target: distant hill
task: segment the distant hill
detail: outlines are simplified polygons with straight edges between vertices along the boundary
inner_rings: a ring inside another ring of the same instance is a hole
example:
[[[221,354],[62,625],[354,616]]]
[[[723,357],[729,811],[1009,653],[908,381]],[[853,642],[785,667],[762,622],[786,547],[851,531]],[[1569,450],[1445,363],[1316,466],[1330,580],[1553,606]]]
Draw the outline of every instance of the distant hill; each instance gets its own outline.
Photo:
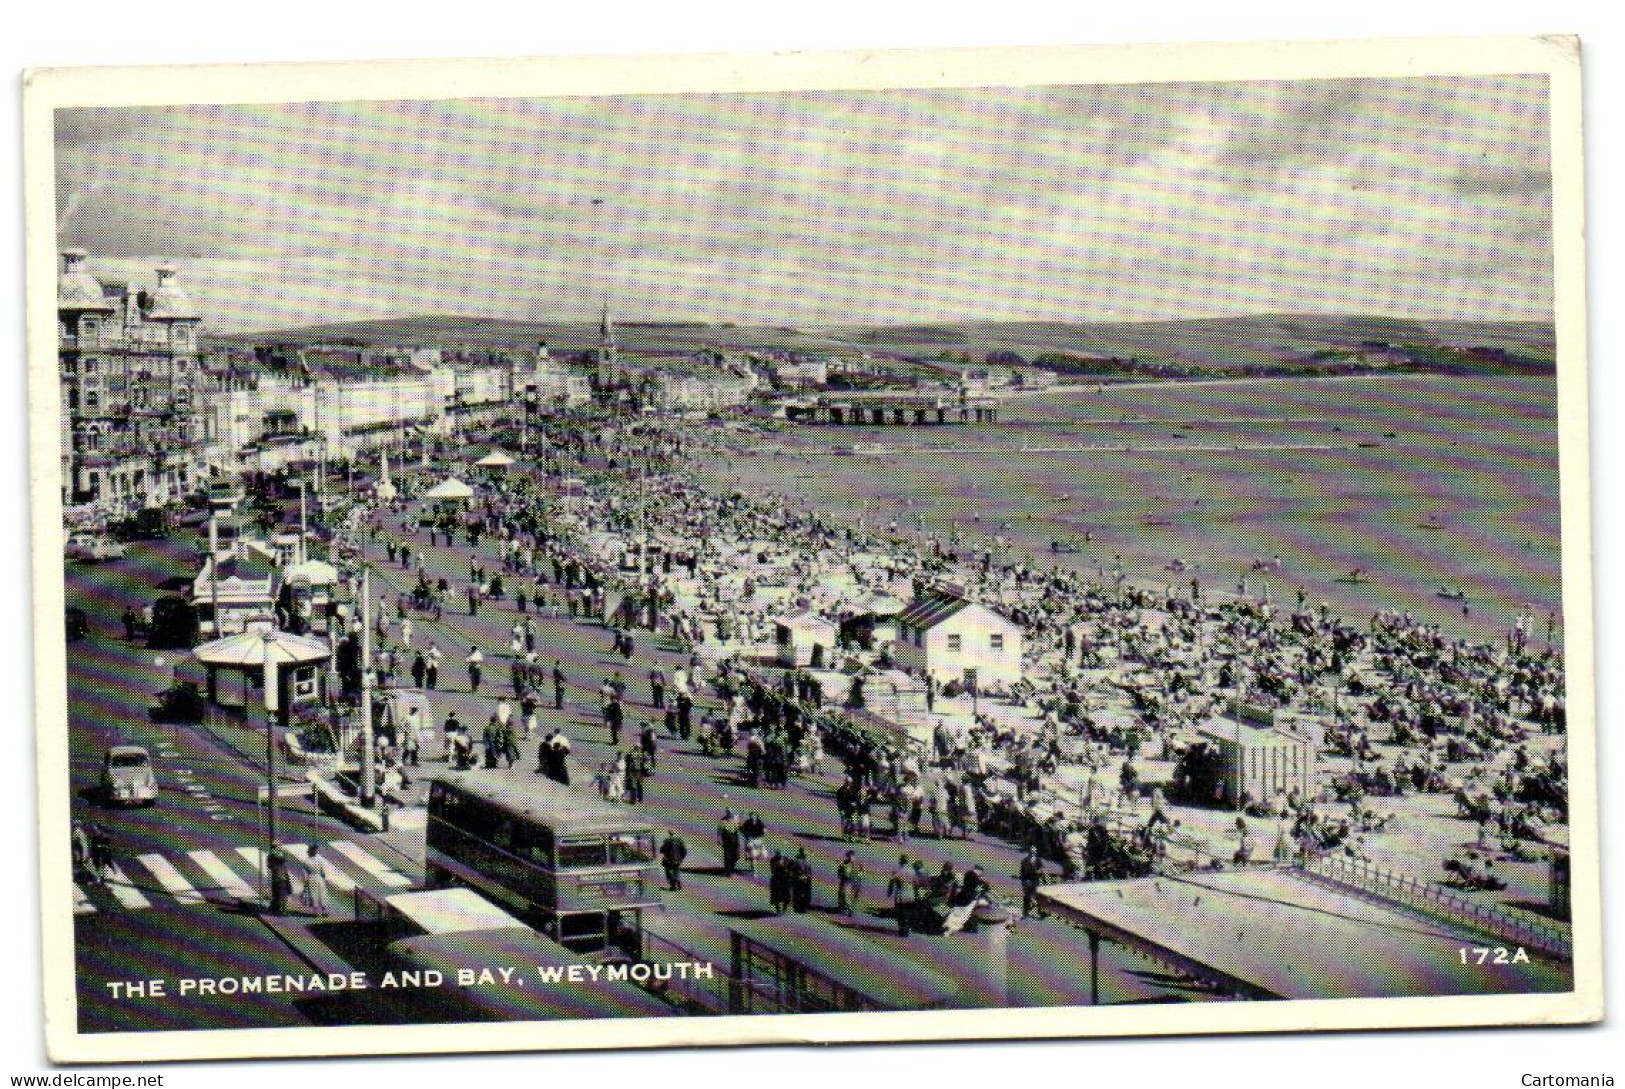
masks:
[[[216,337],[220,343],[246,344],[276,342],[309,343],[327,342],[401,346],[461,346],[530,351],[544,340],[554,352],[570,354],[600,345],[599,322],[542,322],[461,316],[421,316],[308,326]],[[769,351],[848,352],[856,350],[852,344],[828,335],[785,328],[687,322],[615,322],[617,343],[625,353],[657,355],[686,354],[705,348],[740,351]]]
[[[1463,365],[1532,370],[1551,369],[1555,355],[1554,330],[1549,323],[1515,322],[1426,321],[1370,316],[1312,315],[1259,315],[1240,317],[1120,323],[1000,322],[845,329],[844,338],[873,349],[925,357],[966,357],[978,363],[993,354],[1002,360],[1042,361],[1045,356],[1074,357],[1057,370],[1088,372],[1093,361],[1101,373],[1112,373],[1111,362],[1145,371],[1168,369],[1225,373],[1370,367],[1383,354],[1380,345],[1406,349],[1488,349],[1465,357]],[[1434,355],[1432,364],[1447,367],[1447,359]]]
[[[788,351],[846,355],[868,353],[885,360],[914,361],[948,370],[967,363],[1034,364],[1077,377],[1204,377],[1212,375],[1318,373],[1394,368],[1475,372],[1499,370],[1538,373],[1554,368],[1555,338],[1551,323],[1424,320],[1355,315],[1276,314],[1235,317],[1116,323],[1024,322],[962,322],[804,329],[697,322],[616,322],[616,336],[622,350],[632,354],[683,355],[705,348],[750,352]],[[540,340],[562,355],[598,346],[597,322],[536,322],[462,316],[422,316],[333,324],[215,337],[219,343],[341,343],[400,346],[460,346],[530,352]]]

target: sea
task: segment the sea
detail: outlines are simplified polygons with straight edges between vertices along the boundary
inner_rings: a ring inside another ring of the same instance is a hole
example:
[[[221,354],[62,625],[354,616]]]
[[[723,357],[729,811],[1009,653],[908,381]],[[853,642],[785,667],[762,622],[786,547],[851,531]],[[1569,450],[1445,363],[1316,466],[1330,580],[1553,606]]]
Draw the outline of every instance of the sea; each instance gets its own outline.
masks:
[[[1004,400],[997,423],[914,427],[787,424],[761,441],[738,440],[698,469],[707,486],[782,494],[799,507],[873,531],[944,543],[1046,568],[1056,566],[1188,591],[1195,578],[1205,594],[1260,593],[1291,609],[1299,598],[1361,624],[1379,610],[1403,612],[1475,641],[1501,641],[1519,615],[1530,615],[1532,641],[1562,643],[1558,421],[1555,377],[1382,374],[1346,377],[1100,385],[1034,392]]]

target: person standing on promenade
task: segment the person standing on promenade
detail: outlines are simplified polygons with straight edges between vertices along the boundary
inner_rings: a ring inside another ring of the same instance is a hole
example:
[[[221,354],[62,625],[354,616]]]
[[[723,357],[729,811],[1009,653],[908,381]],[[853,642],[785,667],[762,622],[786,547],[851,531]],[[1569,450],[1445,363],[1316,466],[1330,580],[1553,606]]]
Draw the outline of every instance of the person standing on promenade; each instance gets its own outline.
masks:
[[[640,753],[636,750],[627,750],[624,755],[625,777],[627,800],[629,804],[640,804],[644,798],[644,787],[645,771]]]
[[[805,848],[799,848],[795,858],[791,865],[791,892],[792,906],[795,913],[804,914],[811,910],[813,897],[813,873]]]
[[[781,852],[774,850],[769,865],[769,891],[770,903],[774,912],[780,914],[789,909],[792,899],[792,864]]]
[[[892,901],[899,936],[908,937],[910,933],[908,912],[913,896],[913,871],[910,867],[910,858],[905,854],[899,857],[899,862],[888,880],[887,893]]]
[[[607,681],[601,690],[603,716],[612,747],[618,747],[624,716],[624,710],[617,695]]]
[[[651,703],[654,708],[662,710],[665,708],[665,677],[660,669],[656,668],[649,672],[649,680],[651,695]]]
[[[569,758],[571,751],[571,745],[567,736],[561,729],[555,733],[551,741],[551,745],[554,751],[553,763],[555,780],[565,786],[569,786],[571,782],[569,766]]]
[[[471,645],[471,652],[465,659],[467,667],[471,693],[477,694],[481,680],[484,657],[476,645]]]
[[[436,690],[440,663],[443,656],[437,645],[431,642],[426,655],[425,679],[425,688],[431,691]]]
[[[561,668],[561,661],[557,658],[552,666],[551,676],[553,688],[554,700],[553,704],[555,711],[562,708],[566,680]]]
[[[757,875],[757,861],[766,861],[765,836],[766,832],[765,823],[757,813],[751,812],[740,826],[741,846],[752,876]]]
[[[1032,917],[1035,907],[1037,893],[1043,883],[1045,870],[1037,844],[1030,846],[1020,865],[1019,876],[1022,892],[1022,918]]]
[[[731,877],[735,875],[740,856],[740,830],[731,811],[726,809],[718,826],[718,837],[721,850],[724,874]]]

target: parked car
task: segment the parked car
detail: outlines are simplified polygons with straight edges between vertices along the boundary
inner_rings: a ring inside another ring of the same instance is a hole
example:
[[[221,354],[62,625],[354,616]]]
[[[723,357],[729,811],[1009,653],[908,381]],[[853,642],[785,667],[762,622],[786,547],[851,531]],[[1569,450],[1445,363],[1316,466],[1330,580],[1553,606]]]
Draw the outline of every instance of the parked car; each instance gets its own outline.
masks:
[[[100,785],[104,799],[111,804],[130,805],[153,805],[157,802],[158,786],[155,771],[150,754],[145,748],[133,745],[112,746],[105,755]]]
[[[168,536],[171,528],[171,520],[168,512],[160,508],[144,508],[133,515],[114,523],[110,528],[111,534],[119,540],[127,541],[136,540],[158,540]]]
[[[197,643],[199,636],[199,619],[197,609],[181,596],[167,596],[158,599],[153,605],[147,633],[148,646],[157,649],[189,649]]]
[[[127,550],[125,545],[119,542],[95,535],[82,533],[71,536],[67,543],[65,553],[67,558],[83,562],[100,562],[125,557]]]
[[[66,639],[70,642],[81,640],[89,636],[90,630],[87,614],[83,609],[75,607],[68,607],[65,611],[65,619]]]

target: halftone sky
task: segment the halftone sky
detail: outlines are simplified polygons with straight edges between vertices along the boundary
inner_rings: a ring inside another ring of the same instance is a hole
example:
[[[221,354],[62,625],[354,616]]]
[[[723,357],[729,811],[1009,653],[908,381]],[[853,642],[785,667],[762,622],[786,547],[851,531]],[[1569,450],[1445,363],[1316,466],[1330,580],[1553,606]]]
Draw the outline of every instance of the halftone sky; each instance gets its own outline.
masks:
[[[1550,319],[1553,284],[1547,87],[1544,75],[1402,79],[221,106],[59,110],[56,141],[59,242],[89,249],[94,272],[147,278],[158,259],[174,260],[216,330],[242,330],[381,316],[459,314],[585,321],[608,295],[621,319],[676,319],[800,325],[969,319],[1130,320],[1272,311],[1310,311],[1476,319]]]

